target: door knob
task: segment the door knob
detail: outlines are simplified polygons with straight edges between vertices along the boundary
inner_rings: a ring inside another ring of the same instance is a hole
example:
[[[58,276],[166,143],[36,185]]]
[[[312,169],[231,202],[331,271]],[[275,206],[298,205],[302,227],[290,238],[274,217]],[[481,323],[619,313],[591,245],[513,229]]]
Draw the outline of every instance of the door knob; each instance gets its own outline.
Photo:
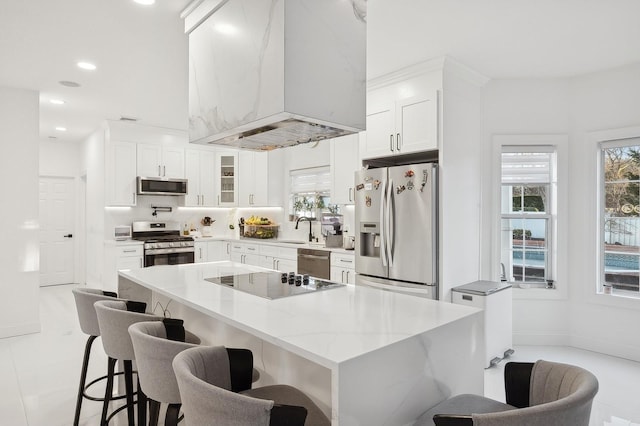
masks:
[[[71,234],[66,234],[68,235],[64,235],[64,238],[71,238],[74,236]]]

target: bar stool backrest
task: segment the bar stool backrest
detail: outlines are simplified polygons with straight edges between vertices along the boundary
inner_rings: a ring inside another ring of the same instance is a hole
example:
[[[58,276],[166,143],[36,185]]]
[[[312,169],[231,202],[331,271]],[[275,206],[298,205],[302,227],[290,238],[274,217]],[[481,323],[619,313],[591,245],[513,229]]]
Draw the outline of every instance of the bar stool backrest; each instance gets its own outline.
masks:
[[[173,365],[182,398],[182,404],[187,425],[208,425],[219,424],[227,426],[268,426],[271,418],[271,410],[275,404],[273,400],[255,398],[236,393],[231,391],[230,366],[227,351],[223,346],[213,347],[200,346],[183,351],[175,357]]]
[[[95,308],[97,316],[104,349],[106,354],[111,358],[122,360],[135,360],[135,355],[130,336],[128,332],[129,326],[137,322],[150,321],[161,321],[163,317],[157,316],[150,314],[127,311],[127,303],[124,301],[111,301],[103,300],[95,303]]]
[[[90,336],[100,336],[100,331],[96,314],[94,303],[101,300],[122,300],[117,298],[105,295],[102,290],[91,288],[74,288],[72,292],[74,296],[80,327],[82,332]]]
[[[172,361],[176,355],[186,349],[198,346],[200,339],[192,333],[185,331],[185,342],[168,340],[165,325],[157,320],[148,322],[139,322],[130,326],[129,331],[133,345],[140,384],[146,395],[155,401],[173,404],[181,403],[180,395],[172,365]]]

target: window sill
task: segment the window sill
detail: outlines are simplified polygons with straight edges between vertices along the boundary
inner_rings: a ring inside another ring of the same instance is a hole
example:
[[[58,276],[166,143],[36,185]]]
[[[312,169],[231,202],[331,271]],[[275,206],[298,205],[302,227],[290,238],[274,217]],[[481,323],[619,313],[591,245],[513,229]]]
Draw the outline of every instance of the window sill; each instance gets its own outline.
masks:
[[[640,310],[640,297],[620,294],[616,294],[615,291],[613,294],[595,293],[590,294],[587,298],[589,302],[600,305],[627,309]]]
[[[536,287],[522,288],[517,285],[513,285],[513,300],[564,300],[568,298],[564,291],[556,287],[552,288]]]

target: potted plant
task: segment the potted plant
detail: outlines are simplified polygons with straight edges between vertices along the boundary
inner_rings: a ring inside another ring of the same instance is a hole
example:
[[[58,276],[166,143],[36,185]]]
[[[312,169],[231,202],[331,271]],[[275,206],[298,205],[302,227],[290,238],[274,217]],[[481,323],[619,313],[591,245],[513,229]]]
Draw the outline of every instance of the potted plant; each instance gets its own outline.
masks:
[[[216,221],[211,218],[211,217],[206,216],[201,220],[202,228],[202,235],[205,236],[212,236],[212,232],[211,225]]]

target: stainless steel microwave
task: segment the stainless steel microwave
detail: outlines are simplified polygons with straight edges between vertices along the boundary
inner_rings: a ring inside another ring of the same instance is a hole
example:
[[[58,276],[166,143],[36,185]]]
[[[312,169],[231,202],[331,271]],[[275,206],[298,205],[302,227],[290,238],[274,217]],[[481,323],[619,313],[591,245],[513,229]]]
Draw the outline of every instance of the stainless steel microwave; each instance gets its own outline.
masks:
[[[188,184],[187,179],[164,178],[154,177],[137,177],[137,195],[186,195]]]

